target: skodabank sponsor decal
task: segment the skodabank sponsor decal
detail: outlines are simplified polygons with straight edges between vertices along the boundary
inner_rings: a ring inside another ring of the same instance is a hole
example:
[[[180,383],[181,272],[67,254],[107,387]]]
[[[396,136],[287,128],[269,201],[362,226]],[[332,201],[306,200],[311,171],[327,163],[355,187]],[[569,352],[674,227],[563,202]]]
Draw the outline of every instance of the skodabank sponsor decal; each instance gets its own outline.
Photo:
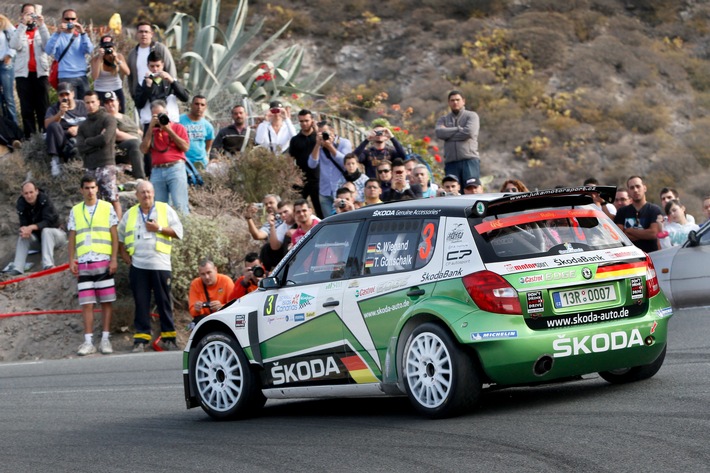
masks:
[[[396,310],[405,309],[410,306],[410,300],[406,300],[401,302],[394,304],[389,305],[370,311],[364,313],[364,318],[367,318],[384,314],[391,312]]]
[[[487,340],[498,339],[517,338],[518,334],[516,330],[509,330],[505,331],[499,331],[477,332],[473,332],[469,335],[472,341],[482,341]]]
[[[444,270],[434,273],[424,272],[421,277],[421,282],[434,281],[445,279],[462,276],[463,268],[452,270]]]
[[[332,356],[323,359],[317,358],[281,365],[277,362],[271,367],[271,375],[273,379],[273,384],[278,385],[306,381],[313,379],[326,377],[332,375],[341,373],[336,361]]]
[[[553,261],[555,265],[561,266],[577,264],[583,264],[599,262],[605,261],[607,259],[602,255],[593,255],[591,256],[579,255],[574,257],[566,258],[554,258]]]
[[[553,356],[557,358],[619,350],[630,348],[636,346],[644,346],[643,339],[638,329],[633,329],[631,332],[619,331],[608,333],[602,333],[580,337],[568,337],[564,335],[559,335],[557,339],[552,342],[553,352]]]

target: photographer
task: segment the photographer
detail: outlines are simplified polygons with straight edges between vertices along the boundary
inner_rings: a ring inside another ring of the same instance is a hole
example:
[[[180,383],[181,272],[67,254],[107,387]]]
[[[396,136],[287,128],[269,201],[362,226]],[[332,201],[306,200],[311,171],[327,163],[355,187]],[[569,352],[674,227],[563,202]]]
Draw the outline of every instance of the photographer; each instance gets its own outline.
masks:
[[[385,202],[414,199],[417,199],[422,197],[421,187],[417,184],[408,184],[406,177],[406,168],[403,160],[397,157],[392,163],[391,167],[392,171],[392,177],[391,186],[383,195],[382,200]]]
[[[152,51],[148,56],[148,68],[149,72],[144,76],[143,81],[137,88],[135,92],[136,99],[135,101],[136,109],[139,110],[140,122],[143,126],[150,122],[152,116],[150,106],[155,100],[163,100],[167,104],[165,108],[172,122],[179,122],[179,109],[177,101],[188,102],[189,96],[185,88],[170,74],[164,70],[165,63],[162,55],[157,51]]]
[[[354,202],[353,192],[349,188],[345,187],[340,187],[336,192],[334,204],[334,209],[335,213],[343,213],[357,209]]]
[[[437,196],[441,197],[446,196],[456,196],[460,195],[460,184],[457,177],[453,175],[446,175],[442,180],[442,184],[437,194]]]
[[[86,64],[85,55],[93,53],[93,46],[82,24],[77,21],[77,12],[71,8],[63,11],[59,25],[46,44],[45,52],[57,59],[64,54],[58,66],[58,74],[59,82],[65,82],[72,85],[78,97],[83,97],[90,88],[88,78],[86,74]]]
[[[192,316],[195,323],[197,323],[206,316],[219,310],[230,300],[230,296],[234,289],[234,283],[230,277],[219,273],[214,263],[208,259],[203,259],[198,264],[198,271],[199,277],[195,278],[191,283],[189,291],[189,311]]]
[[[91,71],[94,82],[94,90],[99,93],[102,106],[105,102],[105,92],[114,92],[118,98],[120,114],[125,112],[125,98],[122,85],[124,77],[130,74],[130,71],[123,55],[117,51],[113,38],[109,35],[103,35],[100,40],[100,45],[96,54],[91,58]]]
[[[243,274],[238,278],[234,284],[234,288],[230,295],[229,300],[238,299],[258,288],[258,283],[265,275],[265,271],[258,257],[257,253],[252,252],[245,255]]]
[[[308,160],[308,167],[312,169],[319,168],[320,172],[319,185],[319,199],[321,207],[324,213],[333,208],[334,192],[337,188],[337,184],[343,175],[344,169],[344,156],[352,151],[352,145],[350,141],[336,135],[328,122],[323,121],[318,123],[318,132],[316,136],[316,144]]]
[[[76,155],[76,138],[78,131],[78,125],[86,119],[88,112],[83,100],[76,100],[71,84],[62,82],[57,87],[58,102],[47,109],[44,122],[46,133],[45,141],[47,148],[47,152],[50,157],[51,173],[53,177],[59,176],[61,172],[61,162],[65,162]]]
[[[155,189],[155,200],[167,203],[169,197],[177,211],[185,215],[189,213],[188,200],[188,186],[185,165],[185,152],[189,147],[189,140],[186,129],[179,123],[172,122],[166,113],[166,103],[161,100],[156,100],[151,105],[152,117],[142,141],[140,149],[143,154],[151,152],[152,162],[152,171],[150,179]]]
[[[364,164],[366,175],[371,178],[377,178],[377,167],[385,160],[393,161],[396,158],[405,159],[406,153],[403,147],[388,127],[389,125],[385,119],[377,119],[372,122],[373,129],[368,134],[367,138],[355,149],[354,154],[358,156],[360,163]],[[389,140],[392,144],[392,147],[386,145]]]

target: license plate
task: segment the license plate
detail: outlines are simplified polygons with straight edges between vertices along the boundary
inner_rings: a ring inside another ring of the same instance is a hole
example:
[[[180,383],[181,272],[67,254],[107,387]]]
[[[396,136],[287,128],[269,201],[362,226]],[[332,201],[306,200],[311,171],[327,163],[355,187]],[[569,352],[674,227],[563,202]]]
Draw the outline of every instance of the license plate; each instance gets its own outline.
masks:
[[[613,285],[595,287],[576,290],[562,291],[552,293],[553,302],[555,308],[563,308],[589,304],[593,303],[615,301],[616,299],[616,293]]]

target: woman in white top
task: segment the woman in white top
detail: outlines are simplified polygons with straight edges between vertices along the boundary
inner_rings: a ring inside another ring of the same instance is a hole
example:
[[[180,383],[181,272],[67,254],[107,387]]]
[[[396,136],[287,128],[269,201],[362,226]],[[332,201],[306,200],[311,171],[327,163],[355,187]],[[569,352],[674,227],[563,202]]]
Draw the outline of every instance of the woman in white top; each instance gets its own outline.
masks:
[[[290,107],[284,108],[280,101],[271,101],[270,108],[266,115],[266,120],[259,124],[256,130],[255,137],[255,144],[267,147],[276,154],[281,154],[287,151],[290,143],[291,138],[297,134],[295,128],[290,119]]]
[[[94,82],[94,90],[98,93],[103,106],[104,102],[105,92],[114,92],[118,98],[120,113],[125,113],[125,97],[123,91],[123,77],[130,75],[130,71],[124,57],[116,48],[111,35],[103,35],[100,40],[100,46],[97,50],[97,54],[92,57],[91,62],[91,71]]]
[[[667,202],[664,210],[668,217],[668,221],[664,223],[663,215],[659,215],[657,221],[659,225],[659,231],[658,235],[659,249],[669,248],[673,246],[681,245],[685,242],[690,231],[699,229],[699,225],[688,222],[685,211],[687,210],[676,198]]]

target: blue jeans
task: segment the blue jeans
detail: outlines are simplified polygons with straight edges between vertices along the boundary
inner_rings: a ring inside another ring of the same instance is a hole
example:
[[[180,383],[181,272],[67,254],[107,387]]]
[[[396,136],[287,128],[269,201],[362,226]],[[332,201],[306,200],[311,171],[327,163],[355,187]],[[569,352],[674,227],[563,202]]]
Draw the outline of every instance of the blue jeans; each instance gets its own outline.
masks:
[[[2,87],[2,100],[7,107],[10,118],[17,124],[17,117],[14,96],[14,67],[12,62],[8,64],[2,63],[0,66],[0,84]]]
[[[155,200],[161,202],[170,203],[179,212],[186,215],[189,214],[188,197],[188,187],[186,171],[184,162],[181,161],[174,165],[167,167],[153,167],[150,178],[150,180],[155,189]]]
[[[445,175],[453,175],[458,178],[462,191],[467,180],[474,177],[480,178],[480,160],[477,158],[472,158],[449,163],[445,163]]]
[[[322,212],[324,217],[327,217],[331,215],[335,214],[335,210],[333,206],[334,200],[335,199],[331,196],[319,195],[319,200]]]

